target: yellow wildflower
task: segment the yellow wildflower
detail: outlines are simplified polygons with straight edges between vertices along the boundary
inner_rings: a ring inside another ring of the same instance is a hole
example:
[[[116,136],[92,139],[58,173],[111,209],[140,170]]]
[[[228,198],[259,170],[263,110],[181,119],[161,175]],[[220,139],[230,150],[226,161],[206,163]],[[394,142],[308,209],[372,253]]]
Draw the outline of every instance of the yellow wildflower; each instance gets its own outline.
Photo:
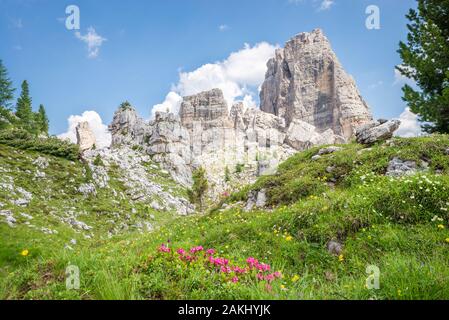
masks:
[[[25,250],[22,250],[20,254],[22,255],[20,256],[24,256],[24,257],[29,255],[29,251],[27,249],[23,249]]]
[[[299,281],[300,277],[298,275],[294,275],[291,280],[294,284],[296,282]]]
[[[285,238],[286,241],[290,241],[294,238],[292,236],[288,236]]]
[[[437,226],[439,229],[443,229],[446,227],[444,225],[440,224]]]
[[[446,238],[445,240],[448,244],[449,242],[449,238]]]
[[[342,262],[344,261],[344,255],[342,254],[340,254],[338,258],[339,261]]]

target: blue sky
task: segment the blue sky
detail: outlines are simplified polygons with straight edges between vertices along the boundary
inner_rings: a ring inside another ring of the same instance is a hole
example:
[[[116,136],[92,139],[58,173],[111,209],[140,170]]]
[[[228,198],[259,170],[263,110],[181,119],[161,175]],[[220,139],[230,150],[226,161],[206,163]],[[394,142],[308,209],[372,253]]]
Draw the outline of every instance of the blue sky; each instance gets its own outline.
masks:
[[[166,96],[179,82],[180,72],[191,72],[208,63],[227,60],[231,53],[242,51],[246,42],[250,48],[261,42],[281,46],[295,34],[321,27],[332,44],[333,48],[346,70],[354,77],[361,92],[376,117],[397,117],[404,111],[405,105],[401,98],[403,80],[395,78],[394,67],[401,62],[397,52],[398,42],[407,36],[405,13],[417,4],[411,0],[323,0],[330,6],[324,9],[322,0],[181,0],[150,1],[138,0],[92,0],[88,1],[24,0],[0,0],[0,57],[8,69],[15,86],[19,87],[22,80],[28,79],[35,109],[41,103],[45,105],[49,114],[51,134],[58,134],[67,130],[67,120],[70,115],[78,115],[87,110],[96,110],[107,125],[111,121],[114,111],[122,101],[129,100],[145,118],[150,117],[152,106],[163,102]],[[65,28],[65,8],[72,4],[79,6],[81,27],[78,34]],[[381,30],[368,30],[365,26],[365,10],[368,5],[376,5],[380,8]],[[84,40],[90,27],[95,36],[105,39],[91,57]],[[249,83],[248,87],[257,103],[257,85]]]

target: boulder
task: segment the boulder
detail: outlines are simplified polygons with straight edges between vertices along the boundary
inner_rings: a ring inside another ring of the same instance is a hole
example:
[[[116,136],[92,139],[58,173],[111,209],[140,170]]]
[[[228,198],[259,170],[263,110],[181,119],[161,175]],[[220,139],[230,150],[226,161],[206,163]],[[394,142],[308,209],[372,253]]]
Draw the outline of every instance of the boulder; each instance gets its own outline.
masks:
[[[318,152],[318,155],[324,155],[329,154],[342,150],[343,148],[335,146],[331,146],[329,147],[320,149]]]
[[[399,120],[390,120],[383,123],[377,121],[369,123],[360,127],[356,131],[356,139],[358,143],[369,145],[374,143],[378,141],[382,141],[392,138],[393,134],[399,127],[401,123]]]
[[[264,188],[257,193],[256,202],[256,204],[255,204],[257,208],[262,208],[266,206],[267,197],[266,196],[266,191]]]
[[[422,161],[419,167],[415,161],[403,160],[398,157],[394,157],[389,163],[386,174],[388,176],[394,177],[398,177],[406,175],[412,175],[419,171],[424,171],[428,169],[429,164],[425,161]]]
[[[332,240],[328,242],[327,247],[328,252],[331,254],[338,256],[342,253],[343,249],[343,245],[337,241],[333,240]]]

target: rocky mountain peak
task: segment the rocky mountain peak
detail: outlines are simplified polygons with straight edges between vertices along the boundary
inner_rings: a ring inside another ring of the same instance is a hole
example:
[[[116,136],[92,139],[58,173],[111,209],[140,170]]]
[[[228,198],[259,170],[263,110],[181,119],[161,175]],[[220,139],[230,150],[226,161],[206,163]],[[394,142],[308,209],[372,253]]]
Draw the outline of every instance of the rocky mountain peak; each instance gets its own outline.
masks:
[[[112,135],[112,145],[131,144],[135,143],[136,144],[142,143],[147,127],[145,121],[141,118],[139,116],[136,110],[131,105],[126,103],[121,105],[114,114],[113,120],[109,126],[109,130]]]
[[[315,127],[317,132],[323,132],[330,129],[337,135],[349,140],[354,134],[355,128],[372,120],[369,108],[361,96],[352,77],[345,72],[332,49],[330,43],[319,28],[309,33],[301,33],[295,36],[286,43],[284,48],[277,50],[275,57],[269,60],[267,64],[268,69],[260,94],[261,110],[270,113],[277,115],[285,119],[288,126],[296,119],[303,121]]]

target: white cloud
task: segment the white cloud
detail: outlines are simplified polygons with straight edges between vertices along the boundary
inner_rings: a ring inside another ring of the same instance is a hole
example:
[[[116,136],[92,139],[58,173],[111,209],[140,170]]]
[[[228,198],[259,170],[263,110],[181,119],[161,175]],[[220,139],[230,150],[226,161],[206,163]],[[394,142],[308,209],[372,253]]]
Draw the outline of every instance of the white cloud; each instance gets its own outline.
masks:
[[[176,114],[178,114],[180,106],[182,102],[182,97],[178,94],[172,91],[167,94],[167,95],[164,102],[160,104],[154,105],[151,111],[152,115],[151,114],[151,118],[155,117],[156,112],[168,112],[166,111]]]
[[[88,53],[88,57],[90,58],[94,58],[98,57],[99,51],[104,41],[107,41],[107,39],[102,37],[103,36],[98,35],[93,27],[89,27],[86,35],[83,35],[79,32],[75,32],[75,36],[80,40],[86,43],[87,45]]]
[[[404,111],[400,116],[399,119],[401,122],[401,124],[399,128],[395,133],[396,136],[405,137],[414,137],[419,136],[423,134],[417,115],[410,111],[410,108],[406,107]]]
[[[225,31],[229,30],[230,27],[228,25],[224,24],[223,24],[218,27],[220,32],[221,30],[222,32]]]
[[[318,9],[319,11],[328,10],[331,8],[334,3],[334,1],[332,0],[323,0],[320,5],[319,9]]]
[[[248,88],[251,87],[257,87],[261,85],[265,77],[267,61],[274,56],[274,52],[279,47],[265,42],[261,42],[251,47],[248,43],[241,50],[231,53],[228,58],[223,61],[203,65],[195,70],[190,72],[180,72],[178,84],[172,86],[172,92],[169,94],[164,102],[153,107],[159,110],[168,106],[174,106],[169,109],[176,112],[179,108],[178,102],[180,101],[177,97],[192,95],[215,88],[221,89],[229,108],[237,101],[242,101],[249,106],[255,105],[254,98],[255,93]]]
[[[314,6],[318,6],[318,7],[317,11],[321,11],[330,10],[333,5],[335,4],[335,0],[311,0],[310,3],[313,3]],[[296,5],[305,3],[307,1],[305,0],[288,0],[288,3]]]
[[[107,125],[103,124],[102,120],[100,116],[97,112],[93,111],[86,111],[81,115],[71,115],[68,119],[68,128],[66,132],[57,136],[61,139],[69,139],[71,142],[76,143],[76,127],[78,123],[87,121],[96,139],[96,147],[99,148],[109,147],[111,143],[111,135],[108,129]]]

